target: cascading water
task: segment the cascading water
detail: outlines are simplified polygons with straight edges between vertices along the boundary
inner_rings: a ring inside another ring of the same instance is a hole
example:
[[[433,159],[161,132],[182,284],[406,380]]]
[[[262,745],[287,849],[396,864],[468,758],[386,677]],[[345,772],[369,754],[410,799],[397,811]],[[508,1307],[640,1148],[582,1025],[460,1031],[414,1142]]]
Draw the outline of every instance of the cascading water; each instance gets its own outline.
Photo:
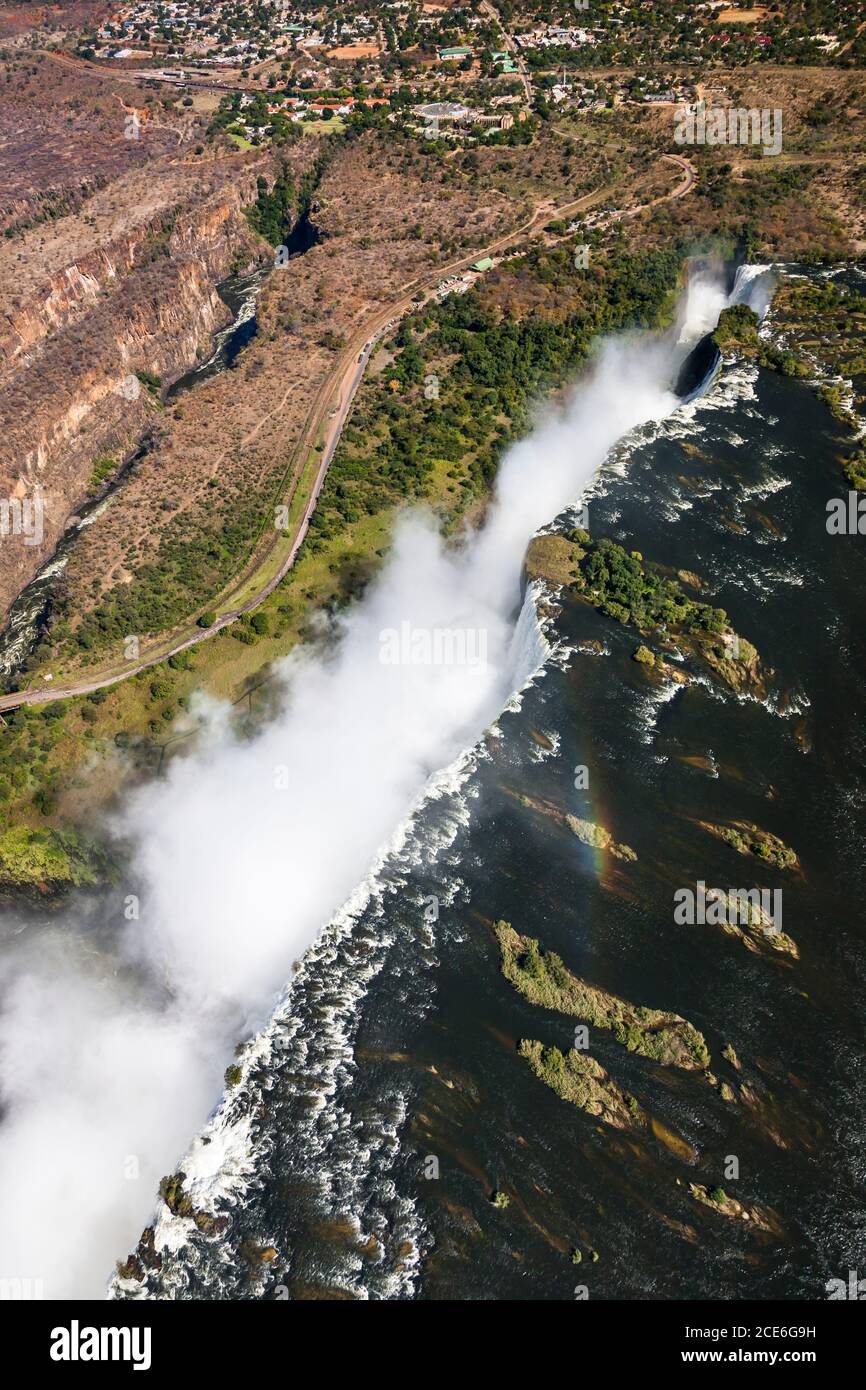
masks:
[[[250,1126],[237,1118],[239,1092],[233,1092],[208,1125],[208,1171],[201,1177],[202,1144],[177,1165],[185,1134],[203,1125],[232,1044],[292,1004],[278,995],[293,965],[328,924],[344,920],[375,891],[376,870],[411,843],[413,815],[464,768],[479,739],[548,655],[529,596],[519,605],[522,556],[533,533],[577,499],[614,444],[631,432],[674,411],[680,402],[668,386],[672,369],[711,322],[719,292],[703,282],[689,287],[679,339],[628,338],[608,343],[564,409],[511,449],[502,466],[486,525],[457,548],[446,547],[430,521],[416,515],[401,523],[386,568],[360,604],[336,623],[326,653],[301,652],[285,662],[286,702],[282,714],[250,743],[234,742],[223,711],[201,706],[211,726],[200,750],[132,797],[120,824],[132,841],[141,919],[100,944],[108,973],[120,970],[95,1009],[90,940],[84,945],[71,920],[38,960],[25,949],[7,968],[12,977],[2,1043],[11,1084],[0,1176],[7,1263],[20,1271],[51,1249],[48,1297],[98,1296],[114,1257],[136,1243],[160,1176],[178,1167],[200,1174],[195,1199],[205,1211],[250,1167],[243,1154]],[[383,634],[403,632],[484,634],[484,662],[383,661]],[[32,1158],[33,1146],[69,1116],[63,1179]],[[183,1220],[162,1218],[157,1238],[181,1250],[187,1234]],[[169,1094],[150,1076],[154,1054],[172,1074]],[[34,1034],[43,1037],[51,1018],[51,1068],[41,1047],[27,1051]],[[124,1155],[135,1157],[136,1182],[123,1180]],[[319,940],[336,950],[333,924]],[[253,1060],[266,1044],[255,1041],[247,1051]]]

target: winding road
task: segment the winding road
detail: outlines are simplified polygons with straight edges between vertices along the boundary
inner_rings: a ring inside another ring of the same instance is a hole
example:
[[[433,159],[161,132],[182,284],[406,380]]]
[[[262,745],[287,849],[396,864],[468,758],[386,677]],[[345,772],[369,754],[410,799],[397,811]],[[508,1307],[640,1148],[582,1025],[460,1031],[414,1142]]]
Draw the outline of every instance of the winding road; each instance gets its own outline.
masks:
[[[302,427],[300,438],[272,505],[291,505],[305,472],[304,464],[321,438],[321,457],[306,503],[291,535],[272,530],[269,539],[265,538],[269,509],[253,556],[225,590],[205,607],[219,614],[210,628],[198,627],[193,617],[185,624],[142,645],[135,660],[119,660],[70,685],[49,684],[0,696],[0,712],[26,704],[41,704],[87,694],[117,684],[216,634],[246,613],[256,608],[280,583],[293,564],[306,533],[358,387],[375,346],[394,323],[433,296],[442,279],[468,269],[478,260],[496,255],[528,237],[540,234],[548,223],[574,217],[606,196],[604,188],[557,206],[550,198],[539,205],[528,222],[482,249],[478,249],[402,286],[397,298],[374,312],[343,346],[332,371],[314,397]],[[686,158],[667,153],[661,157],[681,168],[684,177],[675,189],[633,209],[612,212],[601,218],[597,226],[630,217],[662,203],[688,195],[696,181],[696,171]]]

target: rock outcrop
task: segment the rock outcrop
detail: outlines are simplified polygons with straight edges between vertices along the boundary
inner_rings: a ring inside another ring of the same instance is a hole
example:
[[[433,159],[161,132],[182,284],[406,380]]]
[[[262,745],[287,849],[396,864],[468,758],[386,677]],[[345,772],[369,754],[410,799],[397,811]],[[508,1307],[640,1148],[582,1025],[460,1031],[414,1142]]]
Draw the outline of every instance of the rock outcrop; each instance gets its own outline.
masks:
[[[502,972],[512,985],[531,1002],[581,1020],[591,1025],[608,1031],[629,1050],[663,1064],[691,1071],[705,1069],[710,1062],[704,1036],[679,1014],[638,1005],[586,982],[569,970],[556,953],[540,951],[538,940],[520,935],[507,922],[501,921],[494,926],[500,947]]]
[[[12,289],[0,307],[0,499],[41,499],[41,522],[32,536],[7,534],[0,541],[0,613],[5,609],[55,547],[69,519],[86,496],[95,459],[130,452],[147,428],[158,423],[159,403],[136,377],[140,371],[154,381],[169,381],[195,362],[229,314],[215,287],[235,268],[253,263],[260,250],[241,209],[255,194],[254,170],[231,181],[214,170],[196,180],[165,177],[139,211],[126,203],[143,195],[135,176],[119,181],[111,194],[99,194],[116,229],[89,233],[83,215],[62,219],[52,232],[40,263],[34,255],[33,232],[0,244],[0,275]]]
[[[640,1131],[648,1127],[649,1118],[634,1096],[625,1091],[593,1057],[573,1049],[564,1054],[556,1047],[546,1048],[540,1041],[522,1040],[519,1045],[519,1054],[528,1061],[534,1073],[563,1099],[615,1129],[630,1131]]]

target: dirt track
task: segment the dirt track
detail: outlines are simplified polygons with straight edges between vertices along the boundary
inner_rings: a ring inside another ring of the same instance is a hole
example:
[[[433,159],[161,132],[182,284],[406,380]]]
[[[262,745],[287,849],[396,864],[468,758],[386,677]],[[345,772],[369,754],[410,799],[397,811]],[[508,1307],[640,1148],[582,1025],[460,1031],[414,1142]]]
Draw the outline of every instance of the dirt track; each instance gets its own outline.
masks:
[[[276,588],[292,565],[305,536],[326,475],[374,343],[391,322],[417,307],[417,295],[429,297],[443,278],[468,268],[477,260],[494,255],[539,232],[550,222],[575,216],[605,191],[600,190],[558,206],[547,200],[538,206],[530,221],[481,250],[477,250],[403,286],[397,299],[375,312],[344,347],[330,376],[318,391],[308,412],[292,462],[281,484],[282,494],[274,499],[275,505],[291,503],[291,495],[285,495],[299,458],[303,459],[315,444],[329,411],[337,407],[327,426],[320,463],[311,491],[291,540],[274,531],[270,543],[259,549],[227,589],[206,607],[226,609],[210,628],[200,628],[193,621],[152,641],[135,662],[115,662],[76,685],[49,685],[0,696],[0,710],[88,694],[118,683],[210,637],[258,605]],[[636,215],[648,207],[687,195],[695,185],[696,173],[687,159],[676,155],[661,156],[681,168],[685,176],[673,191],[639,207],[609,214],[605,223]],[[274,547],[288,544],[288,548],[275,573],[264,580],[264,572],[270,569]],[[250,598],[233,605],[233,597],[246,590],[259,571],[263,581]]]

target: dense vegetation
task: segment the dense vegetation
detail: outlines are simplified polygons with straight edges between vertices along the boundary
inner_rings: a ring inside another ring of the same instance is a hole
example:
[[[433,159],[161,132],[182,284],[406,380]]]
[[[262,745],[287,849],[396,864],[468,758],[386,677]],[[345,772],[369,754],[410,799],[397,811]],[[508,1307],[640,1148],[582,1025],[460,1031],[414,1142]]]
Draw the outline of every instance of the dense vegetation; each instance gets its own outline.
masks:
[[[713,335],[713,341],[720,351],[728,353],[735,351],[755,359],[760,365],[780,372],[785,376],[800,377],[808,375],[808,368],[792,351],[780,349],[760,337],[758,331],[759,320],[757,314],[745,304],[735,304],[722,311],[717,328]]]
[[[847,480],[852,488],[862,491],[866,491],[866,450],[858,449],[845,461],[844,469]]]
[[[36,831],[23,827],[15,827],[0,834],[0,891],[34,891],[43,896],[61,892],[68,888],[95,886],[111,874],[110,865],[104,852],[73,831],[61,831],[49,828]]]
[[[504,922],[498,922],[496,932],[501,951],[502,971],[511,984],[532,1003],[578,1018],[595,1027],[607,1030],[630,1051],[664,1064],[690,1069],[707,1067],[710,1059],[705,1040],[700,1032],[678,1015],[636,1005],[590,985],[573,974],[556,953],[541,950],[538,940],[520,935]]]
[[[254,202],[243,211],[254,230],[274,247],[287,244],[298,219],[308,212],[313,196],[330,159],[330,149],[325,145],[312,165],[302,175],[296,185],[293,173],[287,162],[283,163],[270,189],[266,178],[259,176],[257,180],[257,196]]]
[[[295,221],[297,197],[293,175],[288,165],[283,165],[270,190],[266,179],[260,175],[257,180],[257,199],[245,212],[252,228],[273,246],[284,244],[290,235]]]
[[[103,485],[115,472],[119,465],[119,460],[111,456],[102,456],[94,461],[87,490],[89,496],[95,495]]]
[[[689,599],[676,582],[667,578],[651,566],[645,566],[639,552],[630,553],[606,537],[594,543],[584,531],[570,533],[577,548],[578,574],[575,587],[607,615],[622,623],[629,623],[643,630],[663,626],[694,635],[724,633],[729,627],[727,613],[722,609]]]
[[[665,315],[683,261],[679,246],[633,255],[620,248],[586,277],[575,273],[571,249],[536,252],[506,266],[466,295],[454,295],[404,321],[396,336],[394,361],[379,378],[373,400],[363,408],[357,408],[344,434],[311,524],[307,544],[314,549],[348,523],[403,500],[426,497],[435,468],[444,467],[452,481],[448,491],[461,492],[466,500],[481,494],[492,480],[504,448],[526,428],[531,402],[562,383],[587,356],[597,335],[630,326],[654,327]]]

